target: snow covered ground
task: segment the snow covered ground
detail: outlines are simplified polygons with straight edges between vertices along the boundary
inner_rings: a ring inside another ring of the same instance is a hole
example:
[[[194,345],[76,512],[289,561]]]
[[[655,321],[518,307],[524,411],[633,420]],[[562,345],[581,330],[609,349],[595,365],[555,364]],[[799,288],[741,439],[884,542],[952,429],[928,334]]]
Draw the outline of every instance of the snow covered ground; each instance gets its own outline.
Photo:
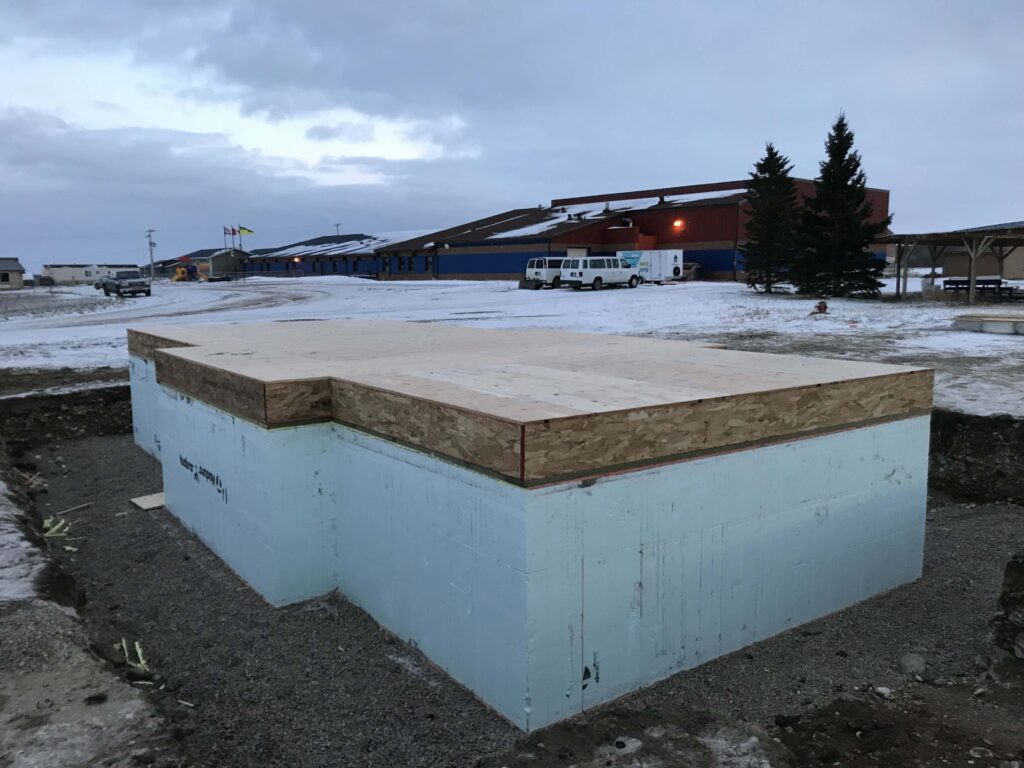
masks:
[[[827,316],[810,316],[813,300],[788,296],[762,296],[734,283],[705,282],[592,292],[563,290],[523,291],[510,282],[431,281],[427,282],[380,282],[329,276],[291,279],[255,278],[235,283],[189,284],[156,283],[152,296],[129,299],[105,298],[89,286],[29,290],[0,294],[0,368],[88,368],[126,365],[125,328],[149,324],[229,322],[314,319],[375,318],[452,323],[492,328],[541,327],[629,335],[654,335],[723,344],[729,347],[924,365],[938,369],[937,404],[980,414],[1008,412],[1024,416],[1024,338],[952,331],[951,320],[968,309],[942,303],[830,300]],[[1024,306],[986,306],[986,311],[1024,316]],[[910,291],[920,288],[918,278],[911,278]]]
[[[28,541],[21,527],[21,514],[10,497],[8,488],[4,482],[0,480],[0,602],[36,597],[35,580],[44,568],[44,559],[41,550]]]

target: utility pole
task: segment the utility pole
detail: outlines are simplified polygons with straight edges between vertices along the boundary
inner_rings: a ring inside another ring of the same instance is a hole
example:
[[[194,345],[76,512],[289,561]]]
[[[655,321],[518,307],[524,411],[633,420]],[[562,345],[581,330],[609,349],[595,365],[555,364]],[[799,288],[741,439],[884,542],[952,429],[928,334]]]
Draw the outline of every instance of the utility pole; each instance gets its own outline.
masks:
[[[145,235],[146,233],[149,255],[150,269],[149,278],[151,282],[154,278],[154,263],[153,252],[156,244],[153,242],[152,235],[156,230],[151,228],[146,230]]]
[[[340,223],[336,223],[334,224],[336,231],[336,236],[340,236]]]

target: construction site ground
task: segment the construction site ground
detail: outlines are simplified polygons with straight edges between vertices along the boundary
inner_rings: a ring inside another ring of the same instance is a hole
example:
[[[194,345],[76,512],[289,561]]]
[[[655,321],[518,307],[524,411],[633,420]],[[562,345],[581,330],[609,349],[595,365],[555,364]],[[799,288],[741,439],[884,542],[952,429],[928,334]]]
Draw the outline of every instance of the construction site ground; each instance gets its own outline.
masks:
[[[32,555],[0,573],[0,766],[407,766],[990,766],[1017,768],[1024,763],[1024,662],[1003,657],[989,643],[988,621],[995,610],[1003,565],[1024,546],[1024,401],[1022,340],[950,330],[958,307],[920,302],[831,302],[828,317],[808,316],[809,302],[797,297],[761,298],[734,284],[698,284],[591,293],[518,291],[502,284],[438,283],[394,285],[344,279],[314,278],[195,286],[157,286],[152,299],[108,299],[89,288],[11,293],[0,306],[0,479],[0,556]],[[525,737],[337,593],[283,609],[270,608],[164,510],[140,512],[128,500],[160,489],[159,465],[132,443],[124,344],[125,325],[146,323],[286,320],[379,317],[491,327],[539,327],[682,338],[736,348],[922,365],[937,368],[937,404],[933,419],[925,567],[923,579],[659,683],[567,722]],[[6,510],[20,509],[15,539],[4,525]],[[27,574],[33,583],[6,591],[3,581]]]
[[[923,579],[676,676],[577,718],[526,737],[337,593],[280,610],[269,607],[165,510],[139,511],[129,499],[161,489],[159,465],[132,443],[126,387],[121,387],[4,402],[0,414],[5,445],[20,485],[34,477],[35,491],[23,500],[37,529],[56,513],[70,525],[67,538],[40,538],[53,564],[39,582],[40,597],[63,601],[59,621],[70,626],[47,634],[51,648],[38,658],[38,627],[53,624],[53,604],[42,599],[8,602],[0,615],[5,628],[0,669],[9,681],[30,663],[50,698],[77,700],[79,720],[99,717],[87,697],[106,697],[138,711],[119,741],[95,745],[103,760],[54,762],[9,761],[0,765],[443,766],[631,766],[938,765],[1009,766],[1024,759],[1024,695],[1020,662],[1001,658],[990,645],[987,621],[994,612],[1003,566],[1013,552],[1024,548],[1024,506],[993,498],[989,488],[971,498],[934,493],[930,500]],[[35,695],[4,690],[2,721],[9,754],[35,749],[62,736]],[[137,640],[150,672],[140,674],[133,650]],[[59,706],[52,717],[75,719],[75,711]],[[83,669],[107,682],[82,684]],[[967,430],[984,431],[986,419],[978,417]],[[112,734],[108,727],[85,732]]]

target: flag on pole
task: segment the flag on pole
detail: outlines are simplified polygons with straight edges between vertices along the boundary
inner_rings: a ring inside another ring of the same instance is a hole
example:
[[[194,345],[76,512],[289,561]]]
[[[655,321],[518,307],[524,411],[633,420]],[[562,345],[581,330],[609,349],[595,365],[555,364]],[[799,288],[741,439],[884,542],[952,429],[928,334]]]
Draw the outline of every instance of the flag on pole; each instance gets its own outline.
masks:
[[[232,227],[230,230],[230,235],[231,233],[232,237],[237,236],[238,232],[236,228]]]
[[[229,227],[225,226],[223,228],[223,234],[226,236],[232,234],[231,230]]]
[[[241,235],[250,235],[254,234],[252,230],[246,227],[239,225],[238,230]]]

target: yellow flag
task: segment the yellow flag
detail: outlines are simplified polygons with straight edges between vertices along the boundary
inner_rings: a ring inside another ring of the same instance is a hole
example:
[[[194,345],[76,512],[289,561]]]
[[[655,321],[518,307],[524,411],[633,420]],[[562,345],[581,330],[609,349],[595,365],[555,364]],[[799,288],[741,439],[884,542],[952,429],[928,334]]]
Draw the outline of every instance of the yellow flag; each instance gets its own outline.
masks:
[[[250,235],[254,234],[252,230],[246,227],[239,225],[239,233],[243,235]]]

